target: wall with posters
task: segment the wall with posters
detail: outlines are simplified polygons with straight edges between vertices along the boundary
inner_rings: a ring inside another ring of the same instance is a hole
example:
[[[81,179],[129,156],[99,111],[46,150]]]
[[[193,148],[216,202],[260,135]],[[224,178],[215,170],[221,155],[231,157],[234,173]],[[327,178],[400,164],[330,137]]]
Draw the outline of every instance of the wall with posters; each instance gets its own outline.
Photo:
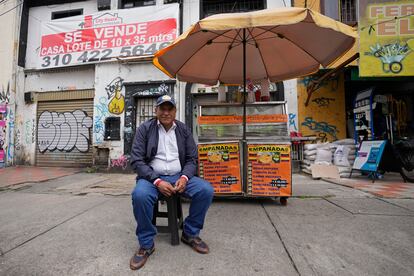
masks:
[[[169,5],[150,6],[127,9],[107,10],[93,13],[85,11],[82,15],[56,20],[45,20],[37,24],[37,29],[32,30],[40,36],[40,40],[30,40],[27,53],[31,55],[26,64],[26,68],[47,69],[68,66],[89,64],[118,59],[124,59],[135,57],[150,56],[160,49],[165,48],[177,37],[179,4],[167,4]]]
[[[298,80],[298,119],[299,124],[298,127],[303,136],[316,136],[319,141],[323,142],[346,138],[345,94],[344,89],[344,78],[343,74],[333,76],[321,84],[320,88],[313,93],[308,106],[304,106],[307,98],[306,87],[312,79],[318,79],[322,73],[318,73]]]
[[[79,9],[83,9],[83,15],[90,14],[97,12],[97,6],[96,1],[92,0],[89,1],[79,2],[56,5],[35,7],[30,8],[29,12],[30,16],[29,16],[27,44],[26,59],[26,68],[36,68],[38,62],[40,49],[41,39],[41,28],[42,22],[51,21],[51,16],[52,12],[67,10]]]
[[[359,11],[360,57],[359,70],[360,76],[366,77],[379,76],[383,77],[404,76],[414,76],[414,23],[413,25],[414,4],[412,0],[387,1],[367,0],[359,0]]]

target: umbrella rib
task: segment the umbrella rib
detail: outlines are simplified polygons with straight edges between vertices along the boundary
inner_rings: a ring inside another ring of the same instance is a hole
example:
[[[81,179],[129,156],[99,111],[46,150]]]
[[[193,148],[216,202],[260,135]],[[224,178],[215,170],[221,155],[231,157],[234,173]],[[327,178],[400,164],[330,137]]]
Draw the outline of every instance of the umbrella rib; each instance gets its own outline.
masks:
[[[251,34],[252,36],[253,41],[255,42],[255,47],[256,45],[259,52],[260,56],[262,60],[262,62],[264,66],[266,72],[266,76],[269,76],[268,70],[267,69],[266,64],[264,60],[263,56],[261,52],[261,50],[258,44],[253,35],[254,34]]]
[[[236,40],[236,35],[233,39],[233,40],[230,44],[230,46],[227,52],[226,51],[226,56],[224,57],[223,62],[219,71],[217,78],[217,80],[219,80],[221,73],[223,69],[228,55],[230,51],[233,47],[233,45],[232,45]]]
[[[316,61],[320,64],[321,64],[321,62],[306,50],[302,47],[295,43],[284,35],[281,38],[280,35],[282,35],[269,30],[269,32],[270,32],[274,34],[281,39],[285,39],[291,43],[292,44],[299,48],[307,54]]]
[[[211,40],[215,39],[221,36],[224,37],[231,39],[229,40],[233,40],[235,39],[229,36],[225,35],[226,32],[225,32],[222,34],[209,30],[199,30],[199,31],[192,33],[191,36],[197,33],[205,31],[210,32],[216,35],[217,36],[211,39]]]

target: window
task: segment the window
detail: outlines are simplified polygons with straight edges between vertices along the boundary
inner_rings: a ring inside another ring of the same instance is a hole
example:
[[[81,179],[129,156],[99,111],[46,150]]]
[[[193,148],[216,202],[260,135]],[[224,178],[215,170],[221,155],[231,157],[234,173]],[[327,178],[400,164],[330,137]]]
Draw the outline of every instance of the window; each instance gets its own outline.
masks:
[[[105,141],[112,140],[120,140],[120,117],[107,117],[105,120],[105,132],[104,139]]]
[[[75,16],[82,15],[83,13],[83,9],[76,9],[74,10],[70,10],[60,11],[52,12],[51,19],[53,20],[58,19]]]
[[[229,0],[202,0],[202,13],[200,17],[204,18],[211,15],[222,13],[242,12],[246,12],[265,9],[265,0],[243,0],[239,1]]]
[[[123,9],[147,6],[156,5],[156,0],[120,0],[120,7]]]
[[[357,15],[356,10],[357,12],[356,5],[357,0],[341,0],[341,21],[346,24],[351,25],[355,25],[357,22]]]

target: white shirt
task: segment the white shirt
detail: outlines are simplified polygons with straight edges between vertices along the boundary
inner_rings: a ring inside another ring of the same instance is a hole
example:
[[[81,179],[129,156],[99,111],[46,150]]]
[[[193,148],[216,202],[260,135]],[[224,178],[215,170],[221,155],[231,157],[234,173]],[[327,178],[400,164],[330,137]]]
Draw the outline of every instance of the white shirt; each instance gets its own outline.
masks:
[[[180,172],[182,168],[180,163],[177,142],[175,131],[177,126],[174,121],[172,127],[167,132],[162,124],[158,121],[157,123],[158,127],[158,132],[159,136],[158,147],[157,153],[154,159],[151,161],[150,166],[153,168],[154,172],[160,175],[174,175]]]

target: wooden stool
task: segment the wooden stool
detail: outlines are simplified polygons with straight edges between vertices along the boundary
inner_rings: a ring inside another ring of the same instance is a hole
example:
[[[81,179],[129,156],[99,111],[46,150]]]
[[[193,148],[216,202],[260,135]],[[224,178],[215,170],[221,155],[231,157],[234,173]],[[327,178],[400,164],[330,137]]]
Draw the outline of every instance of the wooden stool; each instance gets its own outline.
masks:
[[[183,215],[182,210],[181,199],[179,195],[175,194],[169,197],[165,197],[164,195],[160,194],[158,201],[154,204],[153,217],[152,221],[153,225],[157,227],[157,231],[161,233],[171,233],[171,245],[179,245],[179,236],[178,229],[182,228],[183,222]],[[168,226],[157,226],[156,221],[157,217],[163,217],[168,218]],[[167,201],[167,212],[159,212],[159,201]]]

